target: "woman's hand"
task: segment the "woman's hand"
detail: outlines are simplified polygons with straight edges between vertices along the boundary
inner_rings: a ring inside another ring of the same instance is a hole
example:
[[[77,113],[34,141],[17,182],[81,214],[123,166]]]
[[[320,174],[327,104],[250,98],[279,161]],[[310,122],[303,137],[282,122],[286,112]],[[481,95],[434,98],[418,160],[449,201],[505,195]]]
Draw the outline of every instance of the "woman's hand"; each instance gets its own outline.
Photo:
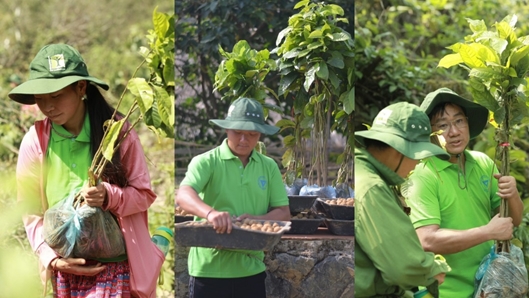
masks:
[[[81,194],[85,199],[85,201],[88,206],[95,207],[102,207],[106,201],[107,197],[106,189],[103,184],[99,184],[99,185],[91,187],[87,187],[83,188]]]
[[[60,258],[60,257],[53,260],[50,264],[51,268],[54,270],[60,271],[66,273],[77,275],[89,276],[93,276],[98,274],[107,268],[105,265],[101,265],[101,262],[94,265],[86,265],[86,260],[82,258]]]

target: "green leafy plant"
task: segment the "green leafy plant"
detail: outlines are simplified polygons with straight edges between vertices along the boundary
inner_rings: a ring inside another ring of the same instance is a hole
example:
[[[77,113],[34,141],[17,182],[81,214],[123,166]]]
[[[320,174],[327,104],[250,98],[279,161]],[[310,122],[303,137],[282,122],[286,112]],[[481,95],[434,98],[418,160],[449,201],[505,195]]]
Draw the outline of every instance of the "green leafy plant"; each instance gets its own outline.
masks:
[[[116,107],[116,112],[122,103],[127,89],[133,96],[133,102],[123,118],[115,121],[113,117],[105,123],[105,131],[103,139],[93,159],[89,171],[90,175],[90,185],[95,186],[107,163],[111,161],[114,153],[132,129],[142,121],[159,137],[174,137],[174,92],[167,92],[174,89],[174,54],[174,28],[174,17],[164,13],[159,12],[155,9],[153,13],[154,28],[148,36],[150,49],[142,48],[141,52],[144,57],[144,61],[137,68],[133,76],[129,81],[126,89],[121,96]],[[151,74],[149,81],[143,78],[134,77],[144,63],[148,63]],[[122,134],[123,126],[138,109],[141,114],[131,124],[126,131]]]
[[[291,120],[284,119],[277,124],[283,131],[287,130],[292,133],[284,138],[284,144],[287,149],[282,158],[283,166],[287,168],[284,181],[290,185],[296,177],[307,177],[312,181],[313,170],[317,170],[317,184],[324,185],[327,180],[327,164],[328,158],[327,141],[330,135],[331,127],[341,129],[350,141],[342,157],[342,161],[346,160],[343,156],[350,155],[353,141],[352,114],[354,109],[353,66],[353,42],[350,34],[337,25],[349,22],[344,16],[344,10],[340,6],[333,4],[313,3],[309,0],[304,0],[297,3],[294,8],[301,10],[289,18],[288,26],[279,33],[276,42],[277,47],[272,51],[279,56],[278,68],[281,76],[278,94],[286,96],[291,93],[294,97],[294,103]],[[307,175],[305,168],[305,155],[308,138],[312,140],[311,169]],[[353,171],[341,170],[339,174]]]
[[[449,47],[454,53],[447,55],[440,60],[439,66],[447,68],[457,65],[464,67],[469,73],[469,83],[470,91],[476,101],[486,107],[493,113],[494,121],[498,124],[494,138],[497,143],[496,148],[496,158],[501,161],[499,172],[503,175],[510,175],[510,160],[509,156],[512,143],[511,133],[513,126],[520,124],[529,114],[527,103],[527,81],[526,76],[529,71],[529,36],[517,37],[515,30],[517,19],[516,15],[509,15],[500,22],[496,22],[489,31],[484,21],[467,19],[473,34],[465,36],[465,42],[455,44]],[[509,241],[502,241],[498,243],[499,251],[509,251]],[[501,216],[505,217],[508,213],[506,201],[502,200],[500,210]]]
[[[234,45],[232,52],[227,52],[219,45],[219,51],[222,57],[224,57],[219,66],[215,76],[215,87],[214,91],[220,91],[228,87],[229,91],[223,93],[222,100],[228,100],[231,102],[240,97],[250,97],[262,103],[263,104],[268,92],[277,98],[276,93],[265,85],[264,80],[271,70],[275,70],[276,66],[275,61],[271,59],[269,51],[265,49],[259,51],[252,49],[246,40],[241,40]]]

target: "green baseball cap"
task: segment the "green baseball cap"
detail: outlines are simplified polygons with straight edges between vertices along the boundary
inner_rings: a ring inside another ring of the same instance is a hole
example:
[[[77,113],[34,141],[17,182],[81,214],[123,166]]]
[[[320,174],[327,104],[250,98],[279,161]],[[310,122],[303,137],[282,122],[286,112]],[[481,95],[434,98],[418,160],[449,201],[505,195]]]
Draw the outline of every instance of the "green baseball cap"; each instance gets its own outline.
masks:
[[[459,96],[459,95],[450,89],[443,87],[427,94],[420,107],[421,107],[429,117],[433,109],[439,104],[447,102],[460,106],[464,111],[468,119],[469,125],[469,135],[470,139],[477,137],[484,129],[488,121],[489,112],[488,109],[476,103]]]
[[[388,106],[380,111],[373,121],[372,127],[368,130],[355,132],[355,139],[361,144],[365,146],[364,139],[370,139],[377,140],[386,144],[393,148],[407,157],[414,160],[419,160],[434,156],[447,160],[450,158],[449,154],[439,147],[430,142],[431,126],[428,116],[416,105],[406,102],[400,102]]]
[[[214,124],[222,128],[236,130],[257,131],[264,134],[271,135],[276,133],[279,131],[279,127],[273,126],[265,123],[263,108],[261,104],[256,100],[244,97],[241,97],[234,101],[230,106],[227,115],[225,119],[213,119],[209,120],[209,123]]]
[[[86,64],[78,51],[74,48],[65,44],[50,44],[43,47],[37,54],[30,64],[29,80],[12,89],[8,94],[11,99],[23,104],[35,104],[34,94],[46,94],[55,92],[75,82],[82,80],[90,81],[96,84],[105,90],[109,89],[108,85],[102,81],[89,75]]]

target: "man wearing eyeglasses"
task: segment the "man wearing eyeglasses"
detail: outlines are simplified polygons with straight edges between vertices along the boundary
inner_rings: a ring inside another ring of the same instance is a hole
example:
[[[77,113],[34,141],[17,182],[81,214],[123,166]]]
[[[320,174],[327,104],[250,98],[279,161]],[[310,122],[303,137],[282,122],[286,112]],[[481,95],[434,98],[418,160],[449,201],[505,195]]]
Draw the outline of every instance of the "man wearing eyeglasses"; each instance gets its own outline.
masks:
[[[445,281],[440,287],[440,297],[471,297],[474,290],[474,277],[483,257],[490,252],[494,240],[507,240],[512,238],[513,226],[517,226],[521,223],[523,207],[516,185],[515,179],[511,176],[500,176],[493,160],[483,153],[466,149],[470,140],[476,137],[483,131],[488,119],[488,111],[485,107],[461,97],[448,88],[441,88],[428,94],[421,106],[430,119],[433,131],[442,131],[441,136],[445,139],[444,148],[450,155],[450,159],[445,161],[435,157],[418,165],[411,176],[408,185],[407,202],[411,210],[410,217],[424,249],[444,256],[453,269],[446,276]],[[507,199],[510,217],[500,218],[498,214],[501,199]]]

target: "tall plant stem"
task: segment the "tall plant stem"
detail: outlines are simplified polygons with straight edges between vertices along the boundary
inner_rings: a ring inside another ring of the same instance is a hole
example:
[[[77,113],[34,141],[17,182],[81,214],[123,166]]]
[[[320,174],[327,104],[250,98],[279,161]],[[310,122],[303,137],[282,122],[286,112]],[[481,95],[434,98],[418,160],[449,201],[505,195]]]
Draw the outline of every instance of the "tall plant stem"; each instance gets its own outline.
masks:
[[[499,131],[498,143],[497,148],[500,154],[499,155],[501,161],[500,172],[501,176],[509,175],[510,171],[510,161],[509,157],[510,141],[510,113],[512,104],[510,103],[516,99],[511,98],[511,95],[506,95],[504,101],[505,117]],[[504,240],[502,241],[498,241],[497,250],[499,252],[510,252],[510,240]],[[500,217],[508,217],[508,206],[506,200],[501,199],[500,208]]]

